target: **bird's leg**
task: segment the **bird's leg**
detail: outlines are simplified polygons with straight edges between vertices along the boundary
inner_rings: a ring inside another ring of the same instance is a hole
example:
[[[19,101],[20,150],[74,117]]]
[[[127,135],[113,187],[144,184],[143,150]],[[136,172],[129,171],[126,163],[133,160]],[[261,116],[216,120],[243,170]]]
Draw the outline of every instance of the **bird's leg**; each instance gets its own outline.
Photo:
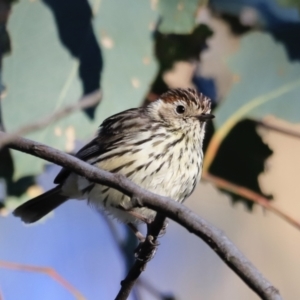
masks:
[[[153,221],[153,219],[147,218],[140,214],[134,211],[125,211],[137,219],[147,224],[151,224]]]
[[[143,243],[145,241],[145,237],[144,236],[136,227],[133,223],[129,223],[127,224],[128,226],[133,232],[137,238],[140,242],[141,243]]]
[[[140,242],[135,251],[135,255],[136,259],[137,259],[144,262],[145,263],[149,262],[154,256],[156,252],[157,248],[159,244],[156,238],[151,234],[150,233],[151,231],[150,226],[152,225],[148,224],[147,227],[147,236],[145,237],[143,242]],[[144,245],[147,245],[145,249]]]
[[[151,218],[147,218],[137,212],[132,210],[132,208],[127,209],[129,208],[123,207],[125,206],[121,204],[116,207],[119,209],[125,211],[132,216],[141,221],[147,224],[151,224],[153,221],[153,219]]]

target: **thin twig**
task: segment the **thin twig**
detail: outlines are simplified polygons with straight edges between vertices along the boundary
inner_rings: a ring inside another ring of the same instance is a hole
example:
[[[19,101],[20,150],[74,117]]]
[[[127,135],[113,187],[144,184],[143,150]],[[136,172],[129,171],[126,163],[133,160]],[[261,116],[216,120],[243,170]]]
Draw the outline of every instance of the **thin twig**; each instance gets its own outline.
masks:
[[[103,213],[102,215],[105,221],[116,245],[121,255],[124,258],[126,266],[128,267],[128,260],[129,260],[127,247],[126,243],[122,239],[118,231],[113,222],[113,221],[107,214]],[[143,288],[158,299],[162,299],[163,298],[163,294],[148,282],[145,280],[141,280],[143,279],[139,278],[136,280],[135,289],[131,291],[134,293],[133,296],[136,299],[142,299],[142,297],[138,294],[140,294],[137,288],[139,287]]]
[[[226,180],[213,175],[209,173],[203,173],[202,178],[212,183],[216,186],[223,189],[246,198],[260,205],[270,211],[271,211],[280,217],[299,230],[300,228],[300,222],[295,219],[277,207],[266,198],[257,193],[253,192],[253,191],[241,186],[237,185]]]
[[[38,157],[67,168],[80,175],[96,183],[105,185],[114,188],[132,198],[132,202],[134,206],[142,205],[154,210],[170,218],[181,225],[185,228],[199,237],[212,248],[219,257],[258,295],[265,300],[280,300],[282,299],[277,289],[268,281],[221,231],[194,213],[182,204],[166,197],[160,196],[143,189],[132,182],[122,175],[117,173],[114,174],[100,169],[63,152],[45,145],[23,138],[17,138],[11,142],[8,146],[13,149]],[[0,139],[8,135],[0,131]]]
[[[5,137],[0,140],[0,148],[8,144],[12,141],[19,136],[23,136],[30,133],[41,129],[59,120],[76,111],[90,107],[94,106],[100,101],[101,95],[99,91],[86,96],[80,101],[73,104],[68,105],[45,117],[37,121],[25,125],[14,131],[10,133]]]
[[[260,126],[267,128],[267,129],[275,131],[292,137],[299,138],[300,138],[300,132],[298,132],[291,130],[283,128],[277,125],[275,125],[269,124],[263,121],[253,120],[251,120],[255,123]]]
[[[103,213],[101,214],[106,222],[107,225],[113,239],[120,253],[124,260],[126,268],[126,271],[130,269],[134,261],[133,252],[133,251],[128,252],[128,247],[131,243],[131,237],[127,235],[127,236],[128,237],[123,240],[120,235],[113,221],[107,214]],[[136,285],[132,291],[132,293],[133,299],[138,300],[142,299],[139,295],[139,293]],[[127,233],[128,234],[132,235],[132,232],[130,231],[128,227],[126,227]]]
[[[136,281],[140,275],[145,269],[147,264],[152,258],[155,253],[157,246],[157,238],[164,226],[165,219],[164,215],[158,213],[156,216],[154,221],[148,226],[148,230],[145,242],[141,243],[138,248],[137,258],[134,264],[128,273],[126,277],[121,283],[121,288],[115,300],[126,300],[128,297]]]
[[[53,269],[48,267],[42,267],[27,265],[4,261],[0,261],[0,268],[3,268],[13,270],[32,272],[40,273],[48,275],[50,277],[56,281],[66,289],[78,300],[86,300],[86,298],[74,287]]]

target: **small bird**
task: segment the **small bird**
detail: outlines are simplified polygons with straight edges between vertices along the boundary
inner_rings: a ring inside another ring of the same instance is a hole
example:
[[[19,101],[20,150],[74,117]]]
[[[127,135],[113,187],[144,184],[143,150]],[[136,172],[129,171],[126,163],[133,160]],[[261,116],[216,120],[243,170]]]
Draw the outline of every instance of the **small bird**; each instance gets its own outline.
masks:
[[[205,133],[205,123],[214,117],[211,113],[210,99],[192,89],[173,89],[161,95],[159,99],[150,103],[145,107],[130,109],[114,115],[106,119],[101,125],[95,138],[77,152],[76,157],[102,169],[115,173],[120,173],[141,187],[159,195],[169,197],[179,202],[183,202],[193,191],[200,179],[202,169],[203,157],[202,145]],[[57,186],[45,193],[21,205],[14,211],[14,215],[19,217],[26,223],[32,223],[40,219],[66,201],[70,199],[87,200],[89,204],[100,210],[104,211],[123,222],[136,225],[142,221],[151,222],[155,216],[155,212],[145,207],[137,208],[127,211],[123,208],[130,206],[131,199],[117,190],[100,184],[96,184],[81,176],[74,173],[64,167],[53,181]]]

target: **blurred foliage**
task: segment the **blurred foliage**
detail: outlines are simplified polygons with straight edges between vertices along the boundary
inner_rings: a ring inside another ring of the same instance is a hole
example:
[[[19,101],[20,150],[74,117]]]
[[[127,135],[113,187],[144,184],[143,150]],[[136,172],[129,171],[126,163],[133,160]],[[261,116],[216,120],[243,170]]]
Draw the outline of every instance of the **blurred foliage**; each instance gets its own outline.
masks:
[[[228,59],[228,65],[234,74],[235,78],[235,82],[229,94],[215,110],[216,117],[215,122],[216,127],[223,136],[242,118],[249,118],[260,119],[269,114],[273,115],[292,122],[300,122],[300,117],[298,112],[300,109],[299,95],[300,87],[300,63],[290,63],[283,46],[275,42],[268,34],[264,33],[253,32],[245,36],[241,39],[240,50]]]
[[[101,81],[101,88],[104,93],[100,108],[96,111],[94,123],[82,113],[78,112],[38,132],[30,134],[29,138],[42,142],[62,150],[70,152],[74,151],[75,140],[91,137],[102,120],[113,113],[132,107],[138,106],[141,98],[145,95],[156,69],[156,64],[152,54],[152,31],[159,18],[159,28],[163,33],[157,33],[158,43],[163,47],[167,46],[163,41],[166,32],[181,33],[183,37],[181,41],[168,37],[175,46],[169,46],[168,54],[173,53],[172,60],[190,56],[189,52],[193,52],[192,56],[197,56],[198,48],[202,47],[202,43],[196,44],[199,39],[203,40],[204,36],[210,31],[206,28],[196,28],[188,45],[192,47],[176,47],[187,41],[183,35],[194,30],[195,24],[195,19],[199,1],[182,1],[136,2],[132,0],[120,1],[103,1],[91,0],[84,5],[90,5],[94,16],[93,21],[94,32],[97,38],[101,43],[105,68]],[[4,67],[5,81],[8,87],[8,94],[2,105],[5,125],[8,131],[12,131],[32,121],[37,120],[63,106],[78,100],[81,96],[80,83],[77,78],[78,71],[81,77],[81,67],[76,58],[81,58],[64,36],[64,28],[59,17],[62,13],[66,16],[80,14],[76,9],[80,9],[79,1],[73,3],[68,15],[68,7],[59,1],[45,0],[50,10],[41,2],[32,2],[22,1],[15,7],[9,21],[9,30],[13,46],[13,54],[4,61]],[[35,176],[43,171],[44,162],[35,158],[12,150],[14,165],[13,175],[9,177],[14,181],[27,176]],[[21,112],[20,102],[26,107],[30,114]],[[68,37],[73,32],[70,27],[73,21],[66,23],[69,32]],[[34,35],[28,33],[35,31]]]
[[[299,11],[300,9],[300,1],[298,0],[277,0],[279,4],[280,4],[284,6],[294,7],[298,9]]]
[[[0,26],[0,47],[2,54],[7,54],[11,52],[11,43],[9,35],[5,27],[6,26]]]
[[[226,13],[219,13],[218,17],[224,20],[230,27],[232,33],[236,35],[241,35],[246,33],[250,30],[252,29],[251,26],[244,25],[242,24],[237,16],[230,14]]]
[[[259,174],[263,173],[265,169],[265,162],[273,152],[261,139],[257,132],[257,125],[251,120],[245,119],[236,124],[223,141],[215,157],[209,170],[210,173],[221,178],[223,178],[238,185],[246,187],[268,199],[272,199],[272,195],[267,195],[262,192],[258,182],[258,178]],[[231,196],[233,203],[240,201],[243,201],[250,210],[253,208],[254,202],[228,191],[224,190],[222,191]]]
[[[260,120],[270,114],[292,122],[299,122],[300,65],[289,60],[300,60],[298,39],[300,23],[273,11],[271,1],[231,1],[211,0],[216,14],[228,24],[234,35],[240,38],[240,49],[230,57],[225,57],[234,82],[230,91],[224,99],[213,99],[215,122],[208,124],[205,142],[205,160],[209,162],[209,173],[245,187],[269,199],[273,196],[263,194],[258,182],[259,175],[264,172],[265,162],[273,152],[257,132],[257,125],[252,119]],[[142,98],[147,95],[146,101],[151,101],[149,94],[159,95],[169,89],[163,78],[165,72],[171,70],[177,61],[198,62],[201,69],[200,53],[207,48],[207,40],[215,33],[208,25],[195,23],[199,5],[205,5],[205,0],[162,0],[158,1],[110,0],[89,0],[89,19],[93,13],[93,32],[102,49],[105,66],[101,84],[104,94],[103,100],[95,115],[95,121],[89,120],[81,111],[41,131],[31,134],[30,138],[69,152],[73,152],[76,139],[90,138],[102,120],[113,113],[139,105]],[[37,120],[67,104],[78,100],[82,96],[81,83],[77,77],[80,55],[72,53],[72,49],[64,44],[58,24],[48,8],[40,1],[21,1],[15,8],[8,24],[13,46],[12,56],[4,61],[4,75],[8,88],[8,96],[2,104],[6,128],[11,131],[33,120]],[[14,152],[5,148],[0,150],[0,178],[6,178],[7,194],[23,201],[27,196],[22,195],[34,181],[34,176],[43,172],[44,162],[24,154]],[[126,231],[124,241],[119,244],[127,269],[131,266],[136,239],[131,233]],[[216,95],[215,78],[202,78],[195,76],[193,80],[201,92],[208,90],[208,83],[212,86],[212,94]],[[257,11],[259,20],[249,24],[242,24],[242,11],[250,6]],[[231,196],[233,202],[242,200],[250,210],[254,203],[240,196],[223,190]],[[277,0],[281,3],[299,8],[299,1]],[[58,224],[58,232],[69,227]],[[78,210],[75,220],[83,213]],[[162,299],[176,299],[165,295]],[[90,240],[79,245],[91,244]],[[15,1],[2,0],[9,4]],[[9,36],[3,36],[8,42]],[[60,1],[54,1],[58,6]],[[47,174],[47,181],[51,176]]]
[[[158,6],[162,22],[161,20],[158,28],[161,33],[166,34],[170,33],[177,34],[187,34],[191,33],[196,25],[196,14],[198,9],[200,5],[204,5],[209,1],[205,0],[158,0]]]
[[[199,60],[199,54],[205,47],[205,42],[208,37],[212,36],[213,32],[205,25],[201,24],[196,26],[194,30],[189,34],[165,34],[157,30],[154,35],[155,43],[155,55],[159,63],[161,69],[165,71],[171,69],[176,61],[180,61]]]
[[[284,48],[286,47],[290,56],[297,52],[293,46],[294,36],[288,44],[286,37],[292,26],[296,26],[294,32],[298,32],[298,23],[289,22],[280,15],[272,14],[272,9],[263,2],[233,2],[229,4],[215,0],[211,2],[215,13],[229,25],[234,35],[241,36],[241,47],[228,61],[228,66],[234,75],[234,84],[228,95],[219,103],[214,101],[216,118],[205,142],[210,169],[213,174],[246,187],[263,195],[257,181],[258,176],[264,169],[264,161],[272,153],[255,132],[255,125],[241,120],[251,118],[260,119],[269,113],[294,122],[299,120],[298,111],[299,102],[297,98],[300,85],[299,81],[300,69],[298,65],[290,62]],[[74,150],[75,140],[86,138],[88,132],[92,136],[98,126],[105,117],[119,111],[138,105],[145,94],[148,102],[169,88],[162,78],[166,71],[171,70],[177,61],[199,61],[199,55],[207,46],[206,42],[213,34],[213,30],[205,24],[196,24],[196,18],[200,6],[206,5],[206,1],[168,1],[136,2],[129,0],[121,2],[92,0],[84,4],[90,6],[89,11],[93,13],[94,34],[101,43],[105,66],[105,71],[101,80],[101,85],[104,95],[100,108],[96,111],[95,122],[88,120],[85,115],[79,112],[41,131],[32,133],[29,137],[69,152]],[[5,79],[9,86],[8,95],[3,103],[4,119],[7,129],[11,131],[33,120],[37,120],[68,103],[76,101],[80,98],[80,83],[76,77],[79,66],[74,57],[78,57],[62,38],[62,30],[59,24],[59,1],[45,0],[51,9],[53,5],[57,5],[53,18],[50,11],[40,2],[20,2],[15,8],[9,23],[9,28],[14,47],[12,56],[4,61]],[[10,151],[4,149],[0,156],[9,162],[0,175],[6,178],[9,195],[21,195],[33,181],[33,177],[43,171],[43,162],[27,155],[13,151],[13,161],[10,156]],[[262,29],[268,31],[285,46],[279,44],[266,33],[251,32],[251,25],[242,23],[240,15],[248,4],[262,13],[258,16],[264,20]],[[242,141],[235,149],[243,148],[243,154],[236,163],[237,154],[230,158],[230,143],[236,140]],[[257,155],[244,147],[243,130],[253,139]],[[209,83],[212,87],[214,78],[194,78],[194,82],[199,84],[201,91],[206,89]],[[19,101],[25,104],[30,114],[21,113]],[[213,152],[208,145],[211,139],[219,145]],[[245,162],[255,160],[254,156],[259,158],[256,167]],[[237,167],[229,170],[228,162]],[[35,30],[35,35],[23,33]],[[68,13],[68,7],[64,5],[64,12]],[[25,24],[18,21],[22,19],[26,19]],[[153,41],[155,58],[152,53]],[[63,48],[61,42],[68,50]]]
[[[159,69],[157,74],[150,87],[150,91],[156,95],[160,95],[168,90],[168,87],[164,81],[163,77],[164,73],[172,68],[176,62],[180,61],[184,61],[199,60],[199,54],[206,46],[206,39],[213,34],[211,30],[205,25],[201,25],[196,26],[192,33],[188,34],[167,34],[161,33],[158,29],[154,34],[154,42],[155,56],[159,65]]]
[[[206,160],[210,165],[209,172],[236,184],[250,189],[267,198],[273,198],[269,195],[263,195],[258,183],[258,177],[264,170],[265,161],[273,152],[265,145],[256,131],[255,123],[243,120],[248,118],[259,120],[270,114],[292,122],[300,122],[299,114],[300,104],[298,96],[300,89],[300,63],[290,63],[283,46],[275,42],[273,38],[265,33],[252,32],[242,37],[239,51],[228,59],[228,65],[232,71],[236,80],[228,95],[217,107],[214,111],[216,118],[214,123],[216,131],[211,140],[213,147],[209,145],[206,155]],[[239,195],[230,193],[234,202],[243,199],[249,208],[253,207],[251,203]]]
[[[90,121],[82,112],[78,112],[40,131],[30,134],[29,138],[39,141],[68,152],[73,151],[76,139],[88,139],[92,136],[103,119],[109,115],[131,107],[138,106],[140,100],[145,93],[150,82],[153,77],[156,67],[152,54],[152,45],[150,24],[156,22],[158,16],[156,11],[151,10],[149,1],[136,3],[131,0],[121,1],[101,1],[101,5],[97,6],[99,1],[91,1],[94,18],[94,31],[97,37],[101,41],[105,63],[105,72],[101,83],[104,93],[101,109],[97,110],[95,122]],[[16,5],[9,21],[9,30],[13,45],[12,55],[5,59],[3,67],[5,83],[8,87],[8,94],[2,104],[4,121],[7,131],[12,131],[30,122],[38,120],[67,104],[77,101],[81,97],[80,84],[77,78],[78,64],[60,43],[55,22],[49,9],[41,2],[23,1]],[[43,161],[19,152],[12,151],[15,169],[13,176],[14,180],[27,176],[33,176],[39,174],[43,171]],[[30,113],[24,113],[24,107]],[[135,9],[129,11],[133,4]]]

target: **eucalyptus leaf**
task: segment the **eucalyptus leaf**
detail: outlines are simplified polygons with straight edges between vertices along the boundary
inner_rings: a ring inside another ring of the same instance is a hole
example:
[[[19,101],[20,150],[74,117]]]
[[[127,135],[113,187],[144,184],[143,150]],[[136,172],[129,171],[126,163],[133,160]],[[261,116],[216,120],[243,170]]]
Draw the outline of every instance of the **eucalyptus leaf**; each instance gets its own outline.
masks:
[[[289,60],[282,44],[276,42],[269,34],[254,32],[246,35],[242,38],[239,51],[233,55],[228,60],[228,66],[235,75],[236,81],[228,95],[217,108],[215,111],[216,117],[215,124],[217,129],[226,130],[240,120],[244,118],[249,118],[260,119],[267,115],[273,115],[291,122],[300,122],[300,103],[299,99],[300,87],[300,64],[296,62],[292,64]]]
[[[271,200],[272,195],[266,195],[259,189],[258,176],[264,171],[266,159],[272,154],[272,150],[264,143],[256,132],[256,124],[249,120],[259,120],[268,115],[272,115],[290,122],[300,122],[300,103],[299,99],[300,89],[300,64],[296,62],[292,63],[289,61],[283,45],[274,41],[270,34],[253,32],[241,37],[239,50],[228,59],[227,63],[233,75],[235,82],[228,94],[214,110],[215,117],[215,132],[211,139],[206,152],[204,164],[204,170],[235,184],[249,189]],[[230,192],[233,200],[247,199],[240,195],[236,195]],[[247,201],[247,205],[250,209],[253,205]]]
[[[156,64],[152,55],[152,42],[151,35],[152,29],[158,18],[157,12],[153,11],[148,1],[139,1],[127,0],[121,1],[111,0],[95,1],[90,2],[93,13],[94,32],[101,45],[104,61],[104,68],[101,86],[104,95],[101,103],[96,112],[95,122],[90,120],[80,111],[42,130],[32,133],[28,137],[59,149],[71,152],[76,139],[88,139],[92,137],[103,120],[112,114],[139,105],[156,71]],[[78,63],[61,43],[58,34],[54,18],[48,7],[41,1],[21,1],[14,8],[10,19],[8,28],[13,44],[12,54],[5,59],[2,71],[4,80],[8,88],[8,94],[2,104],[4,124],[8,132],[12,131],[27,123],[39,120],[65,105],[79,101],[82,95],[81,84],[78,77]],[[15,180],[27,175],[34,175],[42,173],[44,162],[34,157],[13,151],[15,170],[14,176]]]
[[[277,0],[278,3],[284,6],[286,6],[296,8],[299,10],[300,10],[300,1],[298,0]]]
[[[158,7],[160,12],[161,18],[161,22],[159,25],[159,31],[162,33],[169,33],[186,34],[191,33],[196,25],[196,16],[197,10],[201,5],[205,5],[208,1],[204,0],[198,1],[200,0],[158,0]]]

